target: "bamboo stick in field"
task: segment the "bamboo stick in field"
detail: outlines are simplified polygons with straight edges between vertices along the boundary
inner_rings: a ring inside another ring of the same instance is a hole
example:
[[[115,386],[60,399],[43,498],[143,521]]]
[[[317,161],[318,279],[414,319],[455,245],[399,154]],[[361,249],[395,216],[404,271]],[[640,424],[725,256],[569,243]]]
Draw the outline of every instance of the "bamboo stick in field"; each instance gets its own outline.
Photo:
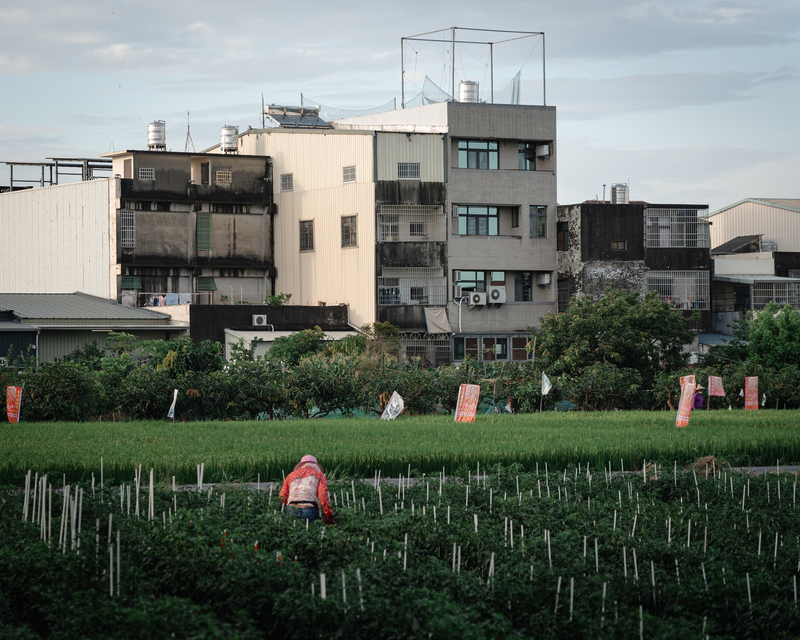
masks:
[[[29,469],[25,477],[25,486],[23,506],[23,520],[27,521],[28,508],[29,502],[31,472]]]
[[[363,596],[362,585],[360,568],[358,566],[355,573],[358,584],[359,596],[359,606],[362,613],[364,610]]]
[[[604,625],[605,603],[607,586],[607,582],[603,582],[602,598],[601,613],[601,629]]]
[[[326,585],[326,575],[322,572],[320,575],[320,596],[323,601],[327,598]]]
[[[774,555],[774,559],[773,568],[774,570],[776,566],[777,556],[778,546],[779,534],[776,530],[775,538]]]
[[[748,600],[749,604],[752,605],[751,591],[750,584],[749,573],[750,572],[746,573],[746,580],[747,586]]]
[[[118,529],[117,533],[117,537],[116,560],[117,564],[116,581],[116,595],[120,596],[121,571],[120,552],[120,532]]]
[[[623,546],[623,561],[624,577],[627,581],[627,557],[626,548],[627,547]]]
[[[570,577],[570,602],[569,617],[569,621],[572,621],[573,617],[574,592],[574,577]]]
[[[678,560],[679,559],[675,558],[676,576],[678,585],[680,585],[680,580],[679,567]],[[724,572],[724,567],[723,569],[723,574]]]
[[[109,594],[112,598],[114,594],[114,561],[113,554],[114,556],[113,546],[109,545],[108,549],[109,557]]]
[[[474,513],[474,530],[477,535],[478,532],[478,517],[477,513]]]
[[[638,573],[638,568],[637,557],[635,548],[631,551],[633,552],[634,574],[634,580],[638,583],[639,578]]]
[[[456,553],[457,547],[456,542],[453,542],[452,561],[452,567],[451,572],[455,574],[456,562]]]
[[[406,532],[404,541],[403,562],[403,570],[404,574],[406,572],[407,564],[407,553],[408,539],[408,535]]]
[[[554,611],[554,617],[557,613],[558,606],[561,584],[562,578],[560,575],[558,578],[556,595]]]
[[[154,517],[154,471],[152,467],[150,471],[149,484],[148,514],[148,520],[152,520]]]
[[[599,573],[599,560],[598,547],[598,543],[597,538],[594,539],[595,557],[596,573]]]
[[[47,539],[49,545],[52,537],[52,483],[49,488],[49,515],[48,520]]]
[[[549,566],[552,567],[552,562],[551,545],[550,534],[549,530],[546,530],[547,543],[548,553],[548,558]]]

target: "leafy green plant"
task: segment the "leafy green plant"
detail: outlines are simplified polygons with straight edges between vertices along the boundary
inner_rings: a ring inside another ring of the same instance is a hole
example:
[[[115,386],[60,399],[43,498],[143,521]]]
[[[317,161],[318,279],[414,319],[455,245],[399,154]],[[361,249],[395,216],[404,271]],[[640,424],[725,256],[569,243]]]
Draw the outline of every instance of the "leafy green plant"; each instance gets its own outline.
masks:
[[[292,293],[280,293],[276,295],[268,295],[265,297],[264,304],[268,306],[282,306],[288,303],[292,296]]]

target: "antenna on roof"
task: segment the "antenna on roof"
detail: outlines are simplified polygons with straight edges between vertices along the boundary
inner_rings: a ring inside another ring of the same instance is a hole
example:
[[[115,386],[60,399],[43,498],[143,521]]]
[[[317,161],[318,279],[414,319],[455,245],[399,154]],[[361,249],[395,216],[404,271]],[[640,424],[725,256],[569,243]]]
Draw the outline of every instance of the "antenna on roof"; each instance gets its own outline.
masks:
[[[191,152],[195,153],[196,152],[191,135],[190,131],[189,116],[189,112],[187,109],[187,134],[185,146],[185,152]]]

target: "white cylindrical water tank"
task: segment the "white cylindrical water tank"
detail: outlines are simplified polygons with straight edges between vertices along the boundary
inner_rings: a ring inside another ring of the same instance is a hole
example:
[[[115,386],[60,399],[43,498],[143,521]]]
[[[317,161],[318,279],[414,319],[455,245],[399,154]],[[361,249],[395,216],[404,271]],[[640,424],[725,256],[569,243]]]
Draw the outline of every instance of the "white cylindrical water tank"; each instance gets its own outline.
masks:
[[[459,102],[474,103],[479,103],[479,83],[472,81],[461,81],[459,85]]]
[[[159,149],[166,150],[166,132],[165,121],[161,120],[156,120],[148,125],[148,149]]]
[[[628,185],[624,183],[612,184],[611,191],[611,204],[629,204],[628,189]]]
[[[223,153],[236,153],[238,150],[238,126],[225,125],[221,130],[221,139],[220,148]]]

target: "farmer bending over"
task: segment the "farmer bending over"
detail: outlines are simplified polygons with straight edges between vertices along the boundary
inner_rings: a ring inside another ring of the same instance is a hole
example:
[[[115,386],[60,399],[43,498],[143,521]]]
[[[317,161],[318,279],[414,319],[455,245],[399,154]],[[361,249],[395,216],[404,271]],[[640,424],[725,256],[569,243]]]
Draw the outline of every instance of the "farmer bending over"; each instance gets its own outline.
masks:
[[[286,478],[281,488],[280,497],[281,502],[287,505],[287,512],[296,518],[307,520],[311,522],[320,519],[320,506],[324,512],[326,524],[333,524],[333,516],[328,493],[327,482],[323,468],[312,455],[305,455]]]

